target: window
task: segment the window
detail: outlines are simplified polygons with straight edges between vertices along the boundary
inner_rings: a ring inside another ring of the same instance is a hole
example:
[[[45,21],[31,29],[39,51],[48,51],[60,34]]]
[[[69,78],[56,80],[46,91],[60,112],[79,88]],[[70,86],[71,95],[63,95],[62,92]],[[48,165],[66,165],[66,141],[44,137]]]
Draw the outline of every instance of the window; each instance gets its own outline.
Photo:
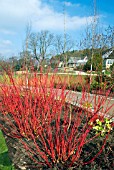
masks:
[[[110,59],[108,59],[107,64],[113,64],[113,61]]]

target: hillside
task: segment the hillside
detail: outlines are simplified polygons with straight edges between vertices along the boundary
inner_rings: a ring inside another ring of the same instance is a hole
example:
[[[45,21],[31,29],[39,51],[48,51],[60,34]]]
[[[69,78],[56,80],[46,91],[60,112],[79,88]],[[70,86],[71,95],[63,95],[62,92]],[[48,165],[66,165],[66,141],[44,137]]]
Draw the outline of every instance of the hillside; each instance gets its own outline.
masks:
[[[64,61],[65,56],[67,55],[67,59],[68,61],[70,57],[74,57],[82,59],[86,56],[89,58],[87,59],[90,59],[92,54],[92,49],[85,49],[83,50],[77,50],[69,51],[63,54],[63,53],[59,55],[54,56],[51,58],[51,62],[58,63],[60,61]],[[101,50],[103,49],[94,49],[94,51],[95,55],[96,53],[101,54],[99,53],[103,54],[106,50],[107,49]]]

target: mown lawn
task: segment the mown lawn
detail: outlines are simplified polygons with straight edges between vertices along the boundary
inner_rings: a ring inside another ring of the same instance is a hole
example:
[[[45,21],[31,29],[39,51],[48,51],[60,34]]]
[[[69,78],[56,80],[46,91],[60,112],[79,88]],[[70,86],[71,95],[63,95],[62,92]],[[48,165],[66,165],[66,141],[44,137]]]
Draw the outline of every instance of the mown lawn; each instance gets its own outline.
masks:
[[[8,156],[8,149],[6,144],[5,141],[4,137],[1,130],[0,131],[0,170],[14,170],[14,168],[13,168],[10,160]]]

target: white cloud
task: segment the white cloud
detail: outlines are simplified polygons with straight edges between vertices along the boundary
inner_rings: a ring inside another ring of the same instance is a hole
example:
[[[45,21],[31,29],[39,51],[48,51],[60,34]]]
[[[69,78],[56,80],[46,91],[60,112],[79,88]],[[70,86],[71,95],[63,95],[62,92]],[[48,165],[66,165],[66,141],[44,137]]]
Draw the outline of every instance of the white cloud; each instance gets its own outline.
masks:
[[[0,53],[1,55],[7,57],[5,58],[10,57],[15,54],[16,55],[20,54],[19,53],[22,49],[22,40],[21,43],[17,37],[17,36],[16,34],[16,39],[4,39],[6,38],[2,39],[4,38],[0,39]]]
[[[69,7],[73,6],[76,7],[80,7],[80,4],[78,3],[72,3],[68,1],[66,1],[64,2],[65,6]]]
[[[28,21],[31,21],[34,29],[38,30],[41,29],[61,30],[63,30],[64,19],[63,12],[64,11],[60,12],[62,13],[54,11],[54,9],[48,5],[44,4],[43,4],[41,0],[1,0],[0,9],[0,15],[1,25],[3,25],[8,26],[8,23],[10,28],[11,27],[15,27],[19,29],[20,27],[20,29],[24,26],[25,26]],[[81,26],[85,24],[85,20],[90,19],[85,17],[71,16],[67,16],[66,14],[66,21],[67,29],[75,30],[80,28]],[[69,6],[73,4],[69,2],[65,2],[66,5]]]
[[[74,5],[77,7],[79,7],[82,6],[78,3]]]
[[[38,0],[1,0],[0,5],[0,19],[3,24],[5,23],[6,26],[8,23],[10,28],[13,25],[18,25],[26,21],[28,17],[32,16],[37,9],[37,5],[39,9],[40,4],[40,0],[36,1]]]
[[[93,17],[80,17],[76,16],[72,17],[68,16],[66,19],[66,28],[70,30],[81,29],[82,27],[86,27],[88,22],[89,25],[90,24],[92,20]]]
[[[10,52],[11,54],[12,50],[13,49],[1,49],[0,51],[0,55],[7,55],[5,56],[9,55]]]
[[[5,40],[0,40],[0,54],[5,55],[7,55],[12,52],[12,47],[13,43],[9,40],[7,39],[3,39]]]
[[[9,40],[0,40],[0,47],[2,47],[11,46],[12,44],[13,43]]]
[[[3,40],[3,44],[6,45],[12,45],[12,42],[9,40]]]
[[[72,3],[70,2],[64,2],[65,6],[72,6]]]
[[[41,3],[40,0],[18,0],[20,1],[16,0],[1,0],[0,8],[0,12],[1,12],[5,15],[9,14],[8,15],[10,16],[18,18],[17,19],[22,17],[26,17],[28,15],[33,13],[34,12],[33,9],[37,9],[37,5],[39,7]]]
[[[16,32],[6,29],[0,29],[0,33],[7,35],[15,35],[16,33]]]
[[[51,5],[49,5],[48,1],[44,3],[43,2],[45,1],[39,0],[0,0],[0,37],[4,40],[0,40],[0,53],[5,53],[5,54],[9,52],[10,54],[14,52],[14,48],[17,52],[21,47],[20,38],[22,42],[23,41],[25,34],[25,27],[29,21],[32,25],[32,29],[38,31],[43,30],[41,29],[58,32],[63,32],[64,30],[64,22],[63,9],[62,7],[60,12],[60,10],[58,10],[59,12],[56,11],[59,6],[59,2],[61,6],[63,2],[58,1],[57,0],[58,7],[54,7],[51,2]],[[87,20],[89,24],[92,17],[86,17],[74,16],[68,15],[67,10],[66,12],[65,21],[66,29],[69,31],[75,31],[86,26]],[[73,4],[69,2],[66,3],[67,6],[77,7],[81,4]]]
[[[53,13],[50,15],[46,15],[43,19],[42,21],[41,17],[39,17],[34,21],[33,26],[37,29],[45,29],[52,30],[57,31],[55,30],[62,31],[63,31],[64,27],[64,17],[62,13]],[[86,17],[72,16],[72,17],[68,15],[66,15],[65,18],[65,26],[67,30],[76,30],[82,28],[82,26],[84,27],[88,22],[88,24],[91,23],[92,19],[92,17]]]

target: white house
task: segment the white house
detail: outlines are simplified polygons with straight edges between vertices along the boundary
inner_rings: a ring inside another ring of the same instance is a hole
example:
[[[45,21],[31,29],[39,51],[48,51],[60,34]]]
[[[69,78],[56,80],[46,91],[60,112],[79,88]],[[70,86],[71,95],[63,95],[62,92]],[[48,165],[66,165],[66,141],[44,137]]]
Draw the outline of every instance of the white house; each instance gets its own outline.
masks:
[[[77,66],[84,65],[86,64],[88,60],[87,56],[85,56],[84,59],[78,60],[77,62]]]
[[[107,70],[108,68],[109,70],[110,66],[114,63],[114,57],[113,59],[109,57],[105,59],[104,60],[104,64]]]
[[[114,50],[110,49],[112,50],[110,50],[107,52],[102,56],[103,60],[103,64],[106,69],[109,69],[110,67],[114,62]]]
[[[84,59],[82,59],[78,57],[70,57],[70,59],[69,59],[67,64],[69,68],[70,67],[74,68],[81,65],[85,65],[88,60],[87,56],[85,56]]]
[[[64,66],[64,62],[62,61],[61,60],[58,64],[58,68],[60,68]]]
[[[80,60],[80,58],[76,57],[70,57],[70,59],[68,61],[67,66],[70,67],[75,68],[78,60]]]

